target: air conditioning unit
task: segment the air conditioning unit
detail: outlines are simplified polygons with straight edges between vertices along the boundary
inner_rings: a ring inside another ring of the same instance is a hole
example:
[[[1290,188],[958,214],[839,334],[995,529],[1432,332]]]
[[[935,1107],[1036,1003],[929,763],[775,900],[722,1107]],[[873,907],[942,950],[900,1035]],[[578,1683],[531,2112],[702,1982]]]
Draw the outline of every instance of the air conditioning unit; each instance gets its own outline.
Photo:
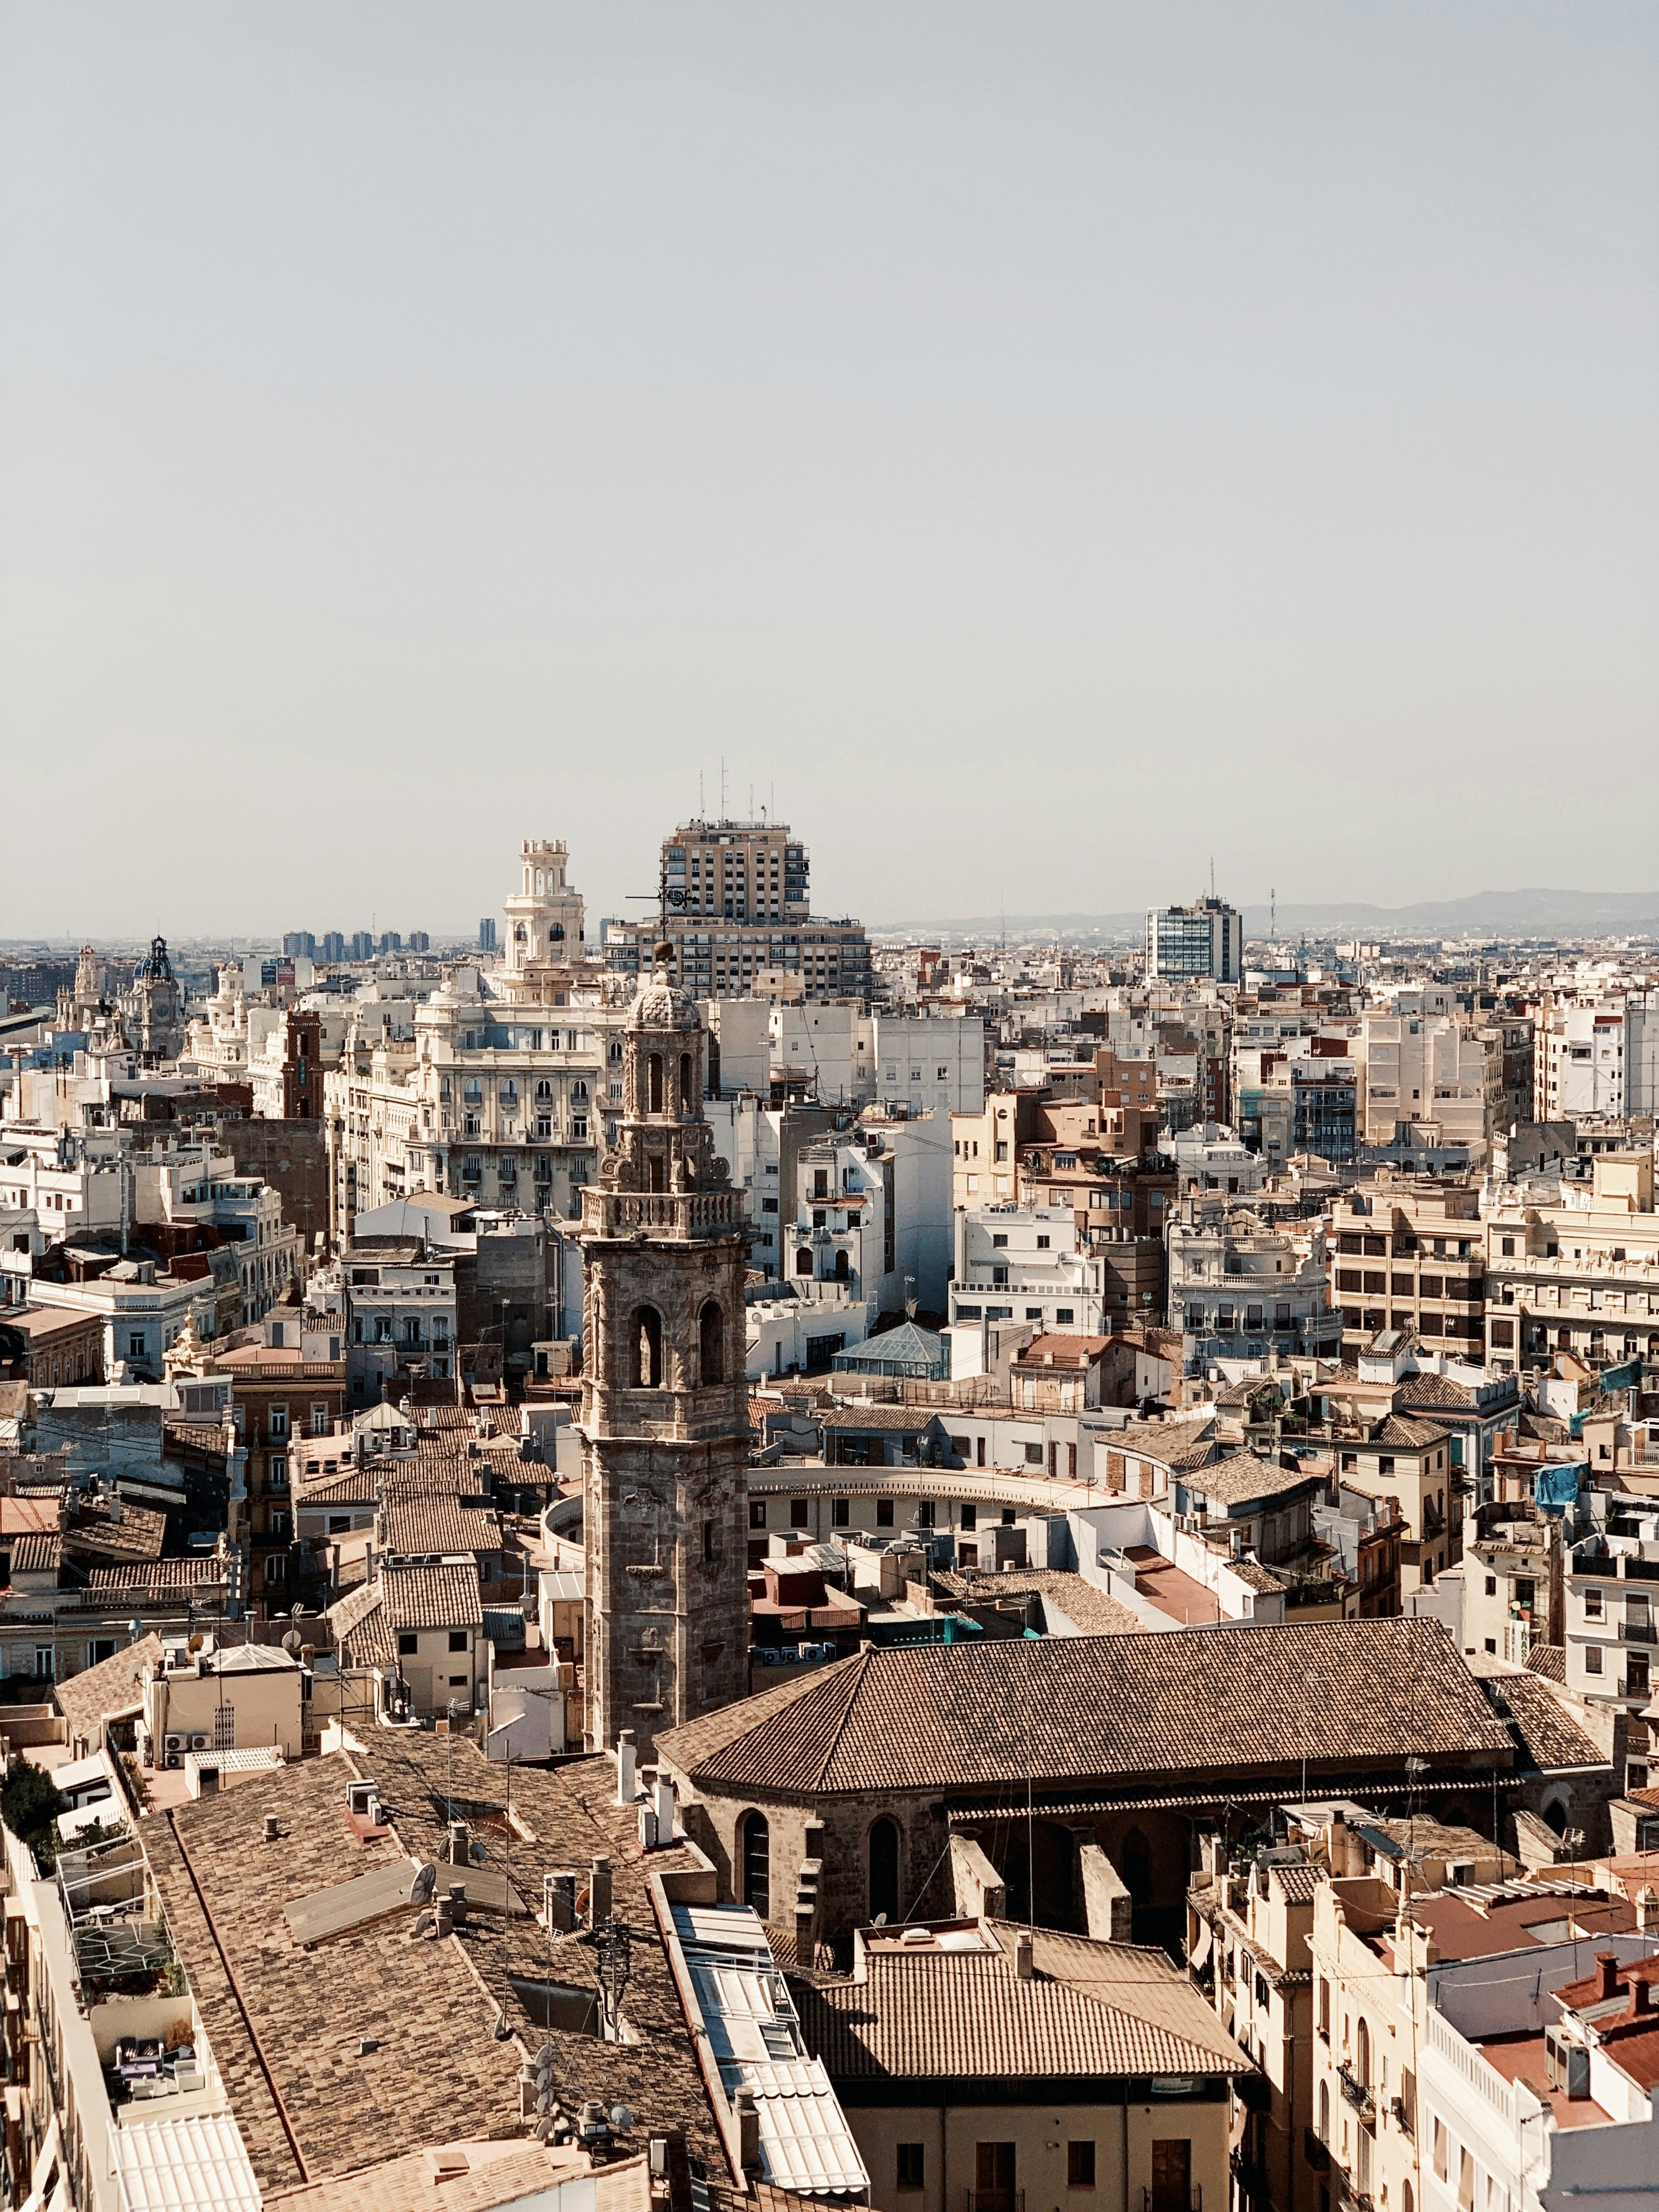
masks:
[[[183,1754],[176,1751],[169,1751],[164,1755],[164,1768],[170,1770],[182,1770]]]
[[[210,1735],[205,1732],[195,1732],[191,1735],[189,1741],[190,1748],[194,1751],[201,1751],[210,1749],[211,1746]]]
[[[183,1733],[167,1733],[164,1738],[164,1751],[167,1753],[182,1753],[189,1747],[189,1737]]]
[[[1588,2045],[1569,2037],[1557,2023],[1545,2028],[1547,2075],[1551,2087],[1567,2094],[1570,2100],[1583,2100],[1589,2095],[1589,2051]]]

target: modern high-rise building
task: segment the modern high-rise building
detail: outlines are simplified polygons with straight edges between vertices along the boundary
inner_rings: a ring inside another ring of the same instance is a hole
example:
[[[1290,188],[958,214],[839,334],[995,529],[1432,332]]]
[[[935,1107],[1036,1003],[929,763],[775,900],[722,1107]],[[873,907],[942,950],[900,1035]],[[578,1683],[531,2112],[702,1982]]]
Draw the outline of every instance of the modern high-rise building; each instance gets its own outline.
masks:
[[[430,951],[430,933],[418,929],[410,933],[407,939],[408,949],[414,954],[425,954]]]
[[[497,932],[495,919],[491,916],[485,916],[480,920],[478,930],[478,950],[487,953],[493,953],[497,948]]]
[[[392,954],[401,951],[403,943],[401,933],[394,930],[380,933],[377,948],[381,954]]]
[[[307,931],[295,931],[285,934],[283,940],[283,952],[286,957],[302,957],[315,959],[317,945],[314,934]]]
[[[1224,902],[1211,896],[1191,904],[1148,910],[1146,929],[1146,979],[1182,981],[1205,978],[1221,982],[1237,983],[1241,979],[1243,942],[1241,915]]]
[[[375,940],[372,932],[360,931],[354,933],[350,942],[349,957],[351,960],[360,962],[372,959],[375,953]]]
[[[799,975],[808,997],[866,996],[872,969],[863,924],[850,918],[826,919],[810,911],[808,853],[787,824],[724,819],[683,823],[664,842],[660,853],[661,916],[606,925],[605,955],[612,969],[635,975],[649,972],[654,943],[662,935],[672,946],[675,979],[696,998],[746,995],[758,975],[775,970]]]
[[[326,962],[341,962],[346,957],[346,941],[342,933],[337,931],[326,932],[321,941],[321,958]]]

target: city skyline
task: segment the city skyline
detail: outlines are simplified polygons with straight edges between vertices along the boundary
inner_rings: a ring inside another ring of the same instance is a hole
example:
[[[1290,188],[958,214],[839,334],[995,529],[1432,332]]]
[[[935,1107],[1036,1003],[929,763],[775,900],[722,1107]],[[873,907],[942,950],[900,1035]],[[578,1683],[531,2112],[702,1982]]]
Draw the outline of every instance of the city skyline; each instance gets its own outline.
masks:
[[[1178,9],[842,11],[832,24],[751,9],[495,10],[483,25],[416,5],[261,21],[196,8],[11,15],[0,97],[0,462],[7,484],[0,649],[9,798],[28,823],[0,884],[0,933],[143,926],[181,800],[234,819],[172,883],[173,928],[289,927],[350,885],[357,913],[400,914],[411,880],[445,885],[459,918],[486,909],[498,802],[569,840],[596,911],[620,911],[653,839],[726,781],[728,812],[776,793],[840,910],[879,919],[994,909],[1115,910],[1186,893],[1143,830],[1149,799],[1237,898],[1410,900],[1503,884],[1650,879],[1644,823],[1655,792],[1659,314],[1647,149],[1659,37],[1648,14]]]

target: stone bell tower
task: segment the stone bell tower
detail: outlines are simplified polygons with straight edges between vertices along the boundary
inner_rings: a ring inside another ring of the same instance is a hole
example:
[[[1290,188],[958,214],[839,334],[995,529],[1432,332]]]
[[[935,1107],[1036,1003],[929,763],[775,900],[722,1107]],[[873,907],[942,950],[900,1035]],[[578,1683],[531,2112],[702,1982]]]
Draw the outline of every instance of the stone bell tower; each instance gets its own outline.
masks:
[[[584,1444],[587,1734],[592,1747],[608,1747],[629,1728],[644,1759],[657,1734],[748,1693],[747,1500],[748,1432],[743,1291],[749,1243],[742,1194],[732,1189],[702,1112],[707,1039],[693,1000],[670,984],[659,948],[658,969],[636,994],[623,1031],[624,1094],[616,1147],[604,1158],[599,1183],[585,1190],[580,1237],[586,1266],[582,1436]]]

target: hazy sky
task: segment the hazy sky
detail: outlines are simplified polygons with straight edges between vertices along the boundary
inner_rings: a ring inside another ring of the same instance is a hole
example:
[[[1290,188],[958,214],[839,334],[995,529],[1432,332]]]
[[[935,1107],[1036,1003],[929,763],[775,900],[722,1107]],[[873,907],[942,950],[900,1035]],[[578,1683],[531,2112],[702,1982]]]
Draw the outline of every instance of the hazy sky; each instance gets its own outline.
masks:
[[[1233,897],[1413,899],[1522,884],[1650,888],[1659,755],[1659,14],[1650,5],[397,5],[31,4],[0,9],[0,933],[452,927],[499,906],[522,834],[563,836],[595,915],[654,886],[656,842],[728,772],[732,811],[769,796],[812,848],[815,905],[878,920],[992,911],[1110,910],[1194,890],[1209,862]]]

